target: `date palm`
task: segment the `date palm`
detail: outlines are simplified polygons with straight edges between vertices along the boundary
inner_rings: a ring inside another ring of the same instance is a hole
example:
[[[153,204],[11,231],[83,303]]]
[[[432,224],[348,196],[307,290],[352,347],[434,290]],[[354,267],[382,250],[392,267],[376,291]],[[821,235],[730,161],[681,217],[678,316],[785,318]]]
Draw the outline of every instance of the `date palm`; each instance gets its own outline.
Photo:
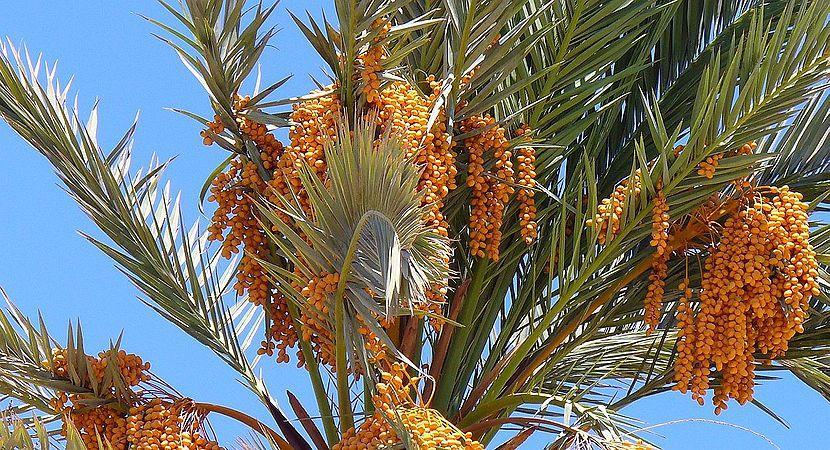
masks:
[[[549,449],[633,448],[642,434],[637,422],[617,412],[625,406],[674,387],[684,284],[700,282],[713,246],[671,247],[660,280],[665,286],[662,312],[652,330],[642,321],[657,252],[651,244],[656,198],[665,200],[667,217],[682,225],[714,196],[734,201],[742,183],[752,186],[789,186],[807,202],[820,291],[810,298],[808,315],[784,352],[770,360],[759,354],[753,362],[757,382],[773,382],[768,372],[785,369],[827,398],[830,394],[826,286],[830,228],[823,220],[830,178],[828,76],[830,72],[830,4],[822,1],[786,0],[719,2],[684,0],[334,0],[335,18],[291,17],[327,67],[317,91],[275,99],[286,78],[261,89],[260,78],[281,76],[265,66],[248,98],[243,91],[276,32],[267,23],[277,5],[247,4],[245,0],[184,0],[177,6],[165,4],[171,22],[148,18],[207,92],[214,118],[176,110],[202,124],[204,141],[228,151],[228,157],[206,180],[199,203],[215,199],[223,176],[241,166],[265,186],[278,186],[288,172],[290,188],[248,189],[234,198],[249,206],[261,253],[247,247],[228,261],[228,247],[215,243],[217,230],[185,225],[178,197],[161,185],[166,162],[130,170],[133,126],[110,151],[96,141],[97,111],[82,123],[52,67],[6,44],[0,58],[0,116],[52,164],[69,194],[110,240],[85,237],[117,263],[151,308],[222,358],[267,407],[275,428],[238,410],[187,400],[188,411],[199,418],[222,413],[248,425],[262,437],[250,447],[329,449],[377,414],[397,436],[395,446],[416,448],[424,442],[407,418],[414,408],[446,427],[447,433],[490,447],[497,435],[507,437],[502,449],[518,448],[533,434],[549,433]],[[95,378],[78,328],[61,345],[9,304],[0,324],[0,392],[16,400],[13,420],[0,440],[32,449],[26,430],[43,441],[64,423],[65,448],[84,448],[70,419],[53,401],[63,392],[83,396],[85,408],[125,407],[157,398],[182,400],[182,395],[153,376],[135,387],[109,362],[110,377]],[[498,258],[474,251],[476,182],[466,182],[477,163],[489,173],[505,161],[488,150],[478,162],[468,142],[497,129],[514,152],[536,157],[531,185],[493,177],[490,185],[525,194],[509,196],[496,227]],[[436,199],[426,195],[423,165],[378,108],[377,96],[401,87],[425,117],[420,126],[431,135],[445,132],[458,180]],[[303,361],[317,404],[302,405],[290,394],[291,412],[283,411],[270,393],[284,387],[257,376],[256,365],[276,364],[267,357],[273,326],[295,333],[298,339],[286,341]],[[290,128],[293,149],[299,110],[322,102],[334,112],[315,145],[320,166],[303,160],[279,173],[270,157],[288,151],[260,134]],[[409,407],[376,408],[393,361],[411,381]],[[623,189],[616,231],[595,226],[598,206],[622,184],[636,181],[641,189]],[[233,278],[254,265],[267,289],[264,301],[249,302],[251,287],[233,288]],[[680,227],[685,243],[720,231],[729,213],[724,211],[702,227]],[[315,303],[305,288],[321,274],[334,276],[327,292]],[[534,237],[522,217],[528,195],[535,202]],[[266,344],[256,357],[251,345],[265,323]],[[67,375],[56,374],[56,354],[66,355]],[[750,141],[758,144],[743,155],[732,152]],[[714,372],[710,385],[716,389],[724,378]],[[470,130],[476,120],[489,126]]]

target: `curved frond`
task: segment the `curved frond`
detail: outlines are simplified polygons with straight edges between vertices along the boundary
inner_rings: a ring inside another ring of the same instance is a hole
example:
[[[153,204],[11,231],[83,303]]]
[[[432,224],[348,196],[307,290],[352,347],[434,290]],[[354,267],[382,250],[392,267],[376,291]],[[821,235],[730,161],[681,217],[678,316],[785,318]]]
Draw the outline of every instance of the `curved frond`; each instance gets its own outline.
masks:
[[[297,442],[303,441],[270,397],[263,383],[255,374],[238,339],[232,315],[223,302],[232,272],[222,275],[217,272],[218,254],[212,256],[204,250],[207,238],[195,224],[188,232],[182,224],[178,199],[172,200],[168,186],[159,194],[159,180],[165,165],[153,165],[145,172],[129,173],[132,127],[111,152],[104,154],[96,139],[97,113],[95,109],[86,125],[66,105],[67,86],[62,88],[55,78],[54,68],[46,70],[46,85],[39,83],[40,67],[9,45],[3,47],[0,59],[0,116],[52,164],[71,196],[115,245],[107,244],[87,234],[88,239],[116,262],[125,273],[147,297],[148,302],[157,312],[210,349],[243,376],[253,391],[261,397],[277,420],[283,432]]]

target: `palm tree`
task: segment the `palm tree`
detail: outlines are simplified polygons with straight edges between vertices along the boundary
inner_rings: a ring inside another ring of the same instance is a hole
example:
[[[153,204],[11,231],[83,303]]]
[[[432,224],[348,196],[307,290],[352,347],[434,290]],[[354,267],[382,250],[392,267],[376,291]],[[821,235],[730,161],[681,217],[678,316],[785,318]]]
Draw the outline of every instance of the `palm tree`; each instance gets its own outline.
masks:
[[[676,388],[702,403],[710,394],[718,412],[733,400],[772,412],[751,397],[754,384],[773,380],[769,372],[785,370],[830,399],[830,365],[826,263],[830,260],[830,226],[822,221],[830,187],[829,102],[825,101],[830,71],[830,2],[800,0],[714,2],[687,0],[334,0],[335,18],[291,17],[328,67],[316,91],[274,100],[286,79],[242,92],[276,31],[267,24],[276,6],[233,0],[185,0],[178,7],[164,3],[172,23],[149,19],[207,92],[214,118],[176,110],[201,123],[203,143],[227,150],[228,158],[207,177],[199,201],[213,208],[210,227],[186,226],[178,199],[162,181],[167,162],[152,161],[145,169],[130,170],[133,126],[109,152],[96,141],[97,111],[82,122],[51,67],[6,44],[0,58],[0,116],[52,164],[69,194],[109,239],[86,238],[114,260],[155,311],[218,355],[268,408],[276,428],[238,410],[190,400],[147,371],[142,359],[121,350],[120,338],[97,356],[86,354],[79,326],[61,343],[10,305],[0,317],[0,391],[16,401],[1,441],[29,448],[52,432],[65,437],[66,448],[149,448],[161,422],[170,444],[211,448],[208,414],[223,414],[249,425],[260,437],[244,444],[252,448],[489,448],[498,434],[502,449],[518,448],[534,434],[548,434],[549,449],[652,448],[638,422],[617,412],[642,398]],[[307,370],[317,405],[303,405],[289,392],[290,413],[281,409],[255,367],[297,361]],[[274,136],[285,127],[289,135],[284,144]],[[259,350],[251,346],[264,333]]]

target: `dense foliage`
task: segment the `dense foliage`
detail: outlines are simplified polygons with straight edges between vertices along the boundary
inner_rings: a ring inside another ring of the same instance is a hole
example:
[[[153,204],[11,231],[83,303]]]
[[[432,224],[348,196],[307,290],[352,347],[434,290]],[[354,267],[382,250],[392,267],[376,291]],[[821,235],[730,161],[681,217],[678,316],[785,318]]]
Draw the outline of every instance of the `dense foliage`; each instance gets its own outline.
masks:
[[[66,448],[219,448],[207,418],[220,413],[246,424],[262,437],[246,447],[327,450],[399,448],[473,449],[516,449],[534,434],[548,433],[550,449],[647,449],[640,425],[617,411],[642,398],[675,389],[720,412],[734,400],[768,409],[753,399],[754,385],[785,369],[830,399],[828,273],[830,226],[822,221],[830,188],[829,104],[826,93],[830,71],[830,2],[799,0],[722,2],[687,0],[333,0],[336,18],[293,18],[326,66],[325,81],[312,92],[275,100],[287,78],[263,88],[259,79],[279,76],[266,66],[251,89],[248,82],[274,35],[268,20],[277,6],[241,0],[184,0],[178,8],[164,3],[174,25],[148,18],[207,92],[213,118],[176,110],[200,123],[202,143],[227,154],[206,180],[198,203],[211,211],[209,228],[186,227],[177,198],[161,182],[166,162],[130,170],[133,126],[109,152],[96,141],[97,111],[82,123],[52,68],[7,45],[0,56],[0,116],[51,163],[71,196],[108,239],[85,236],[118,264],[155,311],[220,356],[268,408],[276,427],[236,410],[187,398],[153,374],[144,360],[121,349],[120,339],[93,357],[84,350],[82,332],[70,328],[68,342],[59,343],[10,304],[0,319],[0,392],[17,401],[0,440],[31,449],[51,433],[63,437]],[[317,404],[304,406],[289,392],[290,413],[281,410],[255,365],[294,363],[306,370]]]

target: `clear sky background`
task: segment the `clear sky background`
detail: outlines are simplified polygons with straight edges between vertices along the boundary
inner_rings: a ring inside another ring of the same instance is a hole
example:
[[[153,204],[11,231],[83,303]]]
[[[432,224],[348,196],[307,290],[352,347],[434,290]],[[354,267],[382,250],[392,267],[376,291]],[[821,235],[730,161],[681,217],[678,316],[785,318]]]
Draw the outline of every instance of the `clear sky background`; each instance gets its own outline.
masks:
[[[153,371],[191,398],[240,408],[268,421],[268,416],[254,396],[235,380],[235,374],[205,349],[137,300],[138,292],[114,267],[111,261],[77,234],[77,230],[95,231],[94,227],[60,188],[47,162],[4,125],[0,125],[0,207],[2,222],[0,229],[0,284],[26,313],[33,316],[40,310],[54,335],[64,333],[69,319],[82,320],[88,350],[102,348],[124,330],[124,347],[152,362]],[[59,73],[64,81],[72,75],[85,113],[97,97],[101,100],[99,140],[106,146],[114,145],[140,110],[134,164],[146,162],[154,152],[164,158],[177,156],[168,173],[174,188],[182,191],[188,221],[202,219],[194,205],[204,178],[225,156],[218,147],[202,147],[198,124],[163,108],[176,106],[210,116],[207,96],[170,49],[149,34],[158,31],[135,13],[171,20],[155,1],[55,0],[5,0],[0,18],[0,35],[27,45],[33,54],[41,52],[48,61],[59,60]],[[718,418],[711,414],[711,406],[701,408],[689,398],[672,393],[646,399],[622,411],[653,425],[680,419],[722,420],[762,433],[783,449],[830,449],[826,436],[830,407],[822,397],[786,375],[784,380],[759,387],[755,397],[784,417],[792,427],[787,429],[756,408],[733,406]],[[308,74],[320,75],[321,62],[290,19],[286,11],[318,13],[323,8],[331,9],[327,0],[284,0],[272,20],[281,30],[263,61],[264,83],[273,82],[290,73],[296,76],[276,95],[288,97],[308,92],[313,86]],[[731,427],[700,422],[688,422],[657,427],[655,441],[667,450],[717,449],[760,449],[773,448],[753,434]],[[295,392],[310,408],[314,405],[304,371],[266,361],[260,364],[273,395],[288,409],[285,389]],[[225,445],[248,433],[244,428],[224,420],[214,420]],[[525,445],[528,449],[541,448],[548,437],[543,436]]]

